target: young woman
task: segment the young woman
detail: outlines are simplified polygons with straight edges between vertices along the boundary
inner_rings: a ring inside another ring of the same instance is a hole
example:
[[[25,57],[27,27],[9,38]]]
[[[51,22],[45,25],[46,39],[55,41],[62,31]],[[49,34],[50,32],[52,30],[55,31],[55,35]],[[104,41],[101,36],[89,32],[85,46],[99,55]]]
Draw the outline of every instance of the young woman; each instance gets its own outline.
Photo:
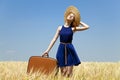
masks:
[[[71,7],[68,7],[64,15],[64,21],[65,21],[64,25],[58,27],[58,28],[54,37],[49,45],[47,49],[44,53],[43,56],[48,55],[48,54],[50,50],[51,49],[58,38],[60,35],[60,42],[56,56],[56,58],[58,62],[58,66],[59,66],[61,70],[61,74],[64,76],[67,76],[68,77],[72,75],[73,66],[75,65],[79,65],[81,63],[79,58],[75,50],[73,45],[72,44],[73,34],[78,31],[82,31],[88,29],[89,27],[89,26],[81,21],[80,20],[80,14],[77,8],[73,6],[69,6]]]

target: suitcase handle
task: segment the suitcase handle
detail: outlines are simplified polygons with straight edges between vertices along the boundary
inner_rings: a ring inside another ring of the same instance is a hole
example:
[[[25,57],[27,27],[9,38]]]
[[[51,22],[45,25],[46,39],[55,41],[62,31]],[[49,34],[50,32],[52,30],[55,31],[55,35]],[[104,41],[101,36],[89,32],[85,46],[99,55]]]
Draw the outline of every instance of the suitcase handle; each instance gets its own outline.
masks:
[[[43,54],[42,57],[46,57],[49,58],[49,56],[47,52]]]

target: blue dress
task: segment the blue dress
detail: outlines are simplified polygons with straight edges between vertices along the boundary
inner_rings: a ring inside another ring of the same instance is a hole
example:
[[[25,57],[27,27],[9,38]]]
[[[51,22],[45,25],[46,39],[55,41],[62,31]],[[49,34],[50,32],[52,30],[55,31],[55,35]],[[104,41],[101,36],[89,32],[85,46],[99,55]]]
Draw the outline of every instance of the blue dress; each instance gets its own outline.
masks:
[[[69,66],[77,65],[81,64],[80,60],[75,50],[73,44],[72,46],[73,32],[71,27],[65,28],[67,27],[62,26],[62,28],[59,34],[60,36],[60,43],[57,51],[56,58],[58,62],[58,66],[60,67]]]

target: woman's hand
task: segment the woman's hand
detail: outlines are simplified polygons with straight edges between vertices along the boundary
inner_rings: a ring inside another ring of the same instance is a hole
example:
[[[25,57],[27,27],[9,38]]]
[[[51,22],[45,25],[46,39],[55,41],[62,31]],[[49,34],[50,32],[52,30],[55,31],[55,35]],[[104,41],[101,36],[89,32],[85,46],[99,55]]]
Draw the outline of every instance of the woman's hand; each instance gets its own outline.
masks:
[[[90,27],[85,23],[81,21],[80,20],[80,24],[81,26],[86,28],[87,29]]]
[[[80,24],[81,26],[76,27],[76,30],[74,31],[80,31],[87,30],[89,27],[87,24],[81,21]]]

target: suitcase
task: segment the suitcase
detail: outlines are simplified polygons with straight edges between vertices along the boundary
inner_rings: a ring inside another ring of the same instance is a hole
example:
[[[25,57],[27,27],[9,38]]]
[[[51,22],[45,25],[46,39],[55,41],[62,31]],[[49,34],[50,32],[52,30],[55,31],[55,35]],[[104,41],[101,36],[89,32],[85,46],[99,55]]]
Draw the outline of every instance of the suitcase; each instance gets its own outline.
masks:
[[[27,73],[31,73],[38,72],[46,74],[49,74],[55,71],[56,73],[54,74],[57,74],[58,71],[57,60],[53,58],[48,57],[47,59],[47,57],[35,56],[31,56],[29,59],[27,70]]]

